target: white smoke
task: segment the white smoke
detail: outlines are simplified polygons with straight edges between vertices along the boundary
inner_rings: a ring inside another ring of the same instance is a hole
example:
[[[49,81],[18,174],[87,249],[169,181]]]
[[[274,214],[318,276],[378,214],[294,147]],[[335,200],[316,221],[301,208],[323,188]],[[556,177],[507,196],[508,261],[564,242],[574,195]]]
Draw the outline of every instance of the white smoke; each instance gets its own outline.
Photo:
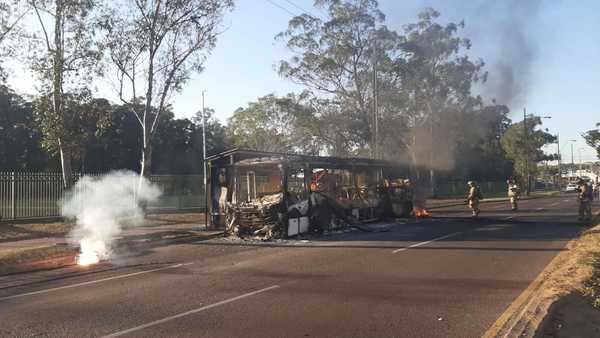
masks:
[[[113,242],[125,226],[135,226],[143,223],[144,213],[140,205],[154,201],[160,196],[161,192],[159,188],[132,171],[115,171],[99,177],[86,176],[81,178],[72,189],[62,200],[62,216],[76,220],[76,226],[69,236],[72,241],[80,246],[79,264],[91,264],[111,257]]]

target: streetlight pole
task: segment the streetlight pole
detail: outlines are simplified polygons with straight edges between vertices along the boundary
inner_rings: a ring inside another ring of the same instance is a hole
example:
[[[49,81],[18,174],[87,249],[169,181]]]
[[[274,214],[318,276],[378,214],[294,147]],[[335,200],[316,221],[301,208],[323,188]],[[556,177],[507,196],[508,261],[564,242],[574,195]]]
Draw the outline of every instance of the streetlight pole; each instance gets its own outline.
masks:
[[[574,153],[573,144],[577,141],[572,139],[567,141],[570,143],[571,155],[571,159],[570,172],[569,176],[571,176],[573,175],[574,163]]]
[[[529,164],[529,154],[528,143],[527,124],[527,120],[526,122],[527,116],[526,109],[524,106],[523,111],[523,130],[524,136],[525,158],[525,168],[526,190],[526,195],[528,196],[530,192],[530,185]]]
[[[557,153],[558,159],[557,157],[558,163],[557,161],[558,175],[558,179],[559,191],[562,179],[562,171],[561,166],[562,158],[560,150],[560,137],[558,132],[556,136],[557,149]]]
[[[206,90],[202,90],[202,113],[201,111],[202,116],[201,120],[202,122],[202,132],[203,154],[203,178],[205,210],[204,209],[205,219],[205,228],[208,229],[208,194],[207,179],[206,146],[206,132],[205,121],[206,117],[205,110],[205,94]]]
[[[374,127],[373,158],[378,159],[379,157],[379,127],[378,104],[378,90],[377,67],[377,41],[375,38],[374,42],[373,55],[373,95]]]

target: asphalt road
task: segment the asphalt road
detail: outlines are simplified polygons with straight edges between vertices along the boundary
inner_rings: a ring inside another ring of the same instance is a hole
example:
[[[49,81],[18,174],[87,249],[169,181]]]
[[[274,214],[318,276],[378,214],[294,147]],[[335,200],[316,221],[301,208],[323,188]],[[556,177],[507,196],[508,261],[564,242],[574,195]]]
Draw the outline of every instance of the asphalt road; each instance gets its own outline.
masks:
[[[576,220],[576,204],[574,194],[558,197],[521,201],[519,212],[511,212],[506,202],[483,204],[480,220],[471,220],[464,206],[436,209],[431,218],[402,220],[389,231],[376,233],[353,232],[289,243],[285,246],[249,246],[219,239],[157,248],[133,249],[115,261],[88,268],[74,267],[34,273],[0,277],[0,337],[373,337],[480,337],[564,247],[566,243],[583,229]]]

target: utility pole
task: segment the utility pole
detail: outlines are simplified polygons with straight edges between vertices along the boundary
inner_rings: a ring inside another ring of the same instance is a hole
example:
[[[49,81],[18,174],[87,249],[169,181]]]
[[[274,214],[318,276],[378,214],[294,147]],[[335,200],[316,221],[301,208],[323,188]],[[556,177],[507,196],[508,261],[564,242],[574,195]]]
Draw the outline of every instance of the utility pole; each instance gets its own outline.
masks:
[[[561,163],[562,159],[560,149],[560,137],[558,132],[556,136],[557,140],[557,149],[558,161],[557,165],[558,169],[558,181],[559,189],[560,191],[560,186],[562,179],[562,174]]]
[[[526,119],[527,119],[526,109],[524,106],[523,113],[523,127],[525,154],[525,168],[526,190],[526,195],[528,196],[530,192],[530,184],[529,163],[529,155],[528,142],[527,123]]]
[[[557,147],[558,163],[558,167],[559,173],[561,172],[561,168],[562,156],[560,150],[560,137],[558,132],[557,135]]]
[[[575,140],[568,140],[569,144],[570,142],[571,154],[571,162],[569,172],[569,178],[572,178],[575,166],[574,165],[574,153],[573,144],[577,141]]]
[[[208,229],[208,194],[207,179],[206,146],[206,134],[205,121],[206,117],[205,110],[205,94],[206,90],[202,90],[202,113],[201,111],[202,117],[202,132],[203,154],[203,176],[205,207],[204,213],[205,215],[205,228]]]
[[[373,99],[374,121],[374,154],[373,158],[378,159],[379,157],[379,139],[378,135],[379,131],[378,120],[378,91],[377,68],[377,43],[374,39],[373,64]]]

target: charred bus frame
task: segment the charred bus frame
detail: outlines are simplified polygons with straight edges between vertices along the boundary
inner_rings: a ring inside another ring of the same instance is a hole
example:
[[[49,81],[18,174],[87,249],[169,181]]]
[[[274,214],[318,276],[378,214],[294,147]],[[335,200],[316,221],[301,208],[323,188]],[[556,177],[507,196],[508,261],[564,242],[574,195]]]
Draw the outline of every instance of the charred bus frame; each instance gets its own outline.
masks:
[[[343,224],[366,221],[381,218],[389,207],[389,196],[386,191],[390,186],[389,182],[400,177],[408,178],[408,169],[394,162],[361,158],[347,158],[316,156],[258,151],[242,149],[232,149],[207,158],[208,172],[207,206],[209,215],[209,228],[225,228],[228,233],[263,235],[271,237],[287,237],[306,232],[327,230],[337,227],[336,222]]]

